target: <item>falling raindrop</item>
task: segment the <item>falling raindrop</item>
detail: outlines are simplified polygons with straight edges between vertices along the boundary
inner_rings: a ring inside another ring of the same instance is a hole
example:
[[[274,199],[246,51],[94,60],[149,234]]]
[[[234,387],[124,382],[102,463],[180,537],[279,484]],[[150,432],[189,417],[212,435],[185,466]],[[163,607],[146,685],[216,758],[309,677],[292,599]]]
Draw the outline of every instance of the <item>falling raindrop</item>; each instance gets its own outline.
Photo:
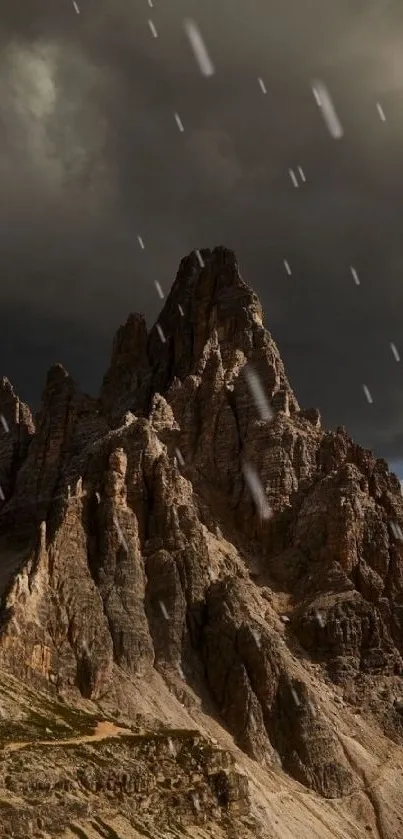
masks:
[[[399,362],[400,360],[400,356],[395,344],[392,341],[390,344],[390,348],[396,361]]]
[[[294,701],[298,708],[300,705],[300,700],[298,696],[298,695],[293,687],[291,687],[291,693],[293,697]]]
[[[207,77],[214,75],[215,70],[200,32],[198,25],[193,20],[184,20],[184,27],[201,73]]]
[[[312,87],[312,89],[316,102],[319,107],[322,107],[322,103],[318,90],[314,87]]]
[[[397,522],[393,521],[390,521],[389,523],[393,534],[396,540],[401,541],[403,541],[403,534],[400,526]]]
[[[182,668],[181,663],[178,663],[177,665],[177,669],[180,676],[182,680],[185,680],[185,676]]]
[[[267,90],[264,82],[262,78],[258,78],[258,82],[263,93],[263,94],[267,94]]]
[[[288,275],[290,276],[292,272],[289,264],[287,260],[285,259],[284,258],[283,263],[285,268]]]
[[[157,323],[156,326],[157,331],[161,341],[164,343],[166,342],[166,338],[164,333],[160,325],[160,324]]]
[[[15,629],[17,635],[18,637],[21,633],[21,630],[19,625],[17,622],[16,618],[14,616],[12,623],[12,624]]]
[[[203,268],[205,267],[205,263],[202,256],[200,252],[200,250],[196,250],[195,252],[199,263],[200,267]]]
[[[169,620],[169,615],[164,603],[161,601],[159,601],[159,605],[162,613],[165,619],[168,620]]]
[[[149,27],[154,38],[158,38],[158,34],[154,24],[152,20],[148,20]]]
[[[360,285],[360,281],[356,270],[353,266],[350,266],[350,270],[355,283],[358,287]]]
[[[244,374],[253,398],[261,420],[272,420],[273,414],[259,378],[257,374],[248,363],[244,368]]]
[[[266,495],[259,477],[255,469],[250,465],[244,462],[243,467],[243,471],[245,479],[247,483],[261,519],[266,520],[271,518],[272,514]]]
[[[364,393],[369,404],[373,404],[373,399],[371,394],[368,388],[365,384],[362,385]]]
[[[259,649],[261,648],[261,639],[260,634],[257,629],[252,629],[251,632],[256,644]]]
[[[175,112],[174,116],[178,127],[180,132],[182,132],[184,131],[184,127],[181,119],[177,112],[176,114]]]
[[[344,132],[338,117],[330,95],[326,87],[322,82],[318,81],[312,87],[313,94],[318,105],[321,108],[324,119],[330,134],[334,139],[338,139],[343,136]]]
[[[179,448],[176,448],[175,450],[175,454],[179,464],[183,467],[185,464],[185,462],[182,454]]]
[[[0,414],[0,421],[2,425],[5,432],[8,433],[9,433],[10,430],[7,422],[6,419],[3,414]]]
[[[297,188],[299,187],[298,181],[296,176],[294,170],[290,168],[288,171],[289,173],[290,178],[294,187]]]
[[[114,523],[118,533],[120,543],[121,543],[127,553],[128,553],[128,547],[122,531],[118,520],[116,516],[114,516]]]
[[[155,286],[160,299],[164,299],[165,297],[164,293],[160,284],[158,281],[155,281]]]

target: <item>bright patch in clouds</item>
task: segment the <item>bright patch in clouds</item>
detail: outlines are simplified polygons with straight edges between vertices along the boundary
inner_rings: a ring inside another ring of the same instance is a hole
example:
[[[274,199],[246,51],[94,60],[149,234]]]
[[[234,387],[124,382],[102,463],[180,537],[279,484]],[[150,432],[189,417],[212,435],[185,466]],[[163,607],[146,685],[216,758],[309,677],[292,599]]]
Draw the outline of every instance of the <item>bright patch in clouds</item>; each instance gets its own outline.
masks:
[[[5,57],[10,69],[10,85],[15,96],[14,100],[16,108],[23,114],[28,112],[38,119],[48,116],[55,108],[57,97],[55,78],[57,63],[57,49],[48,45],[38,46],[28,49],[12,45],[10,49],[6,52]]]
[[[80,193],[80,201],[85,203],[97,201],[96,206],[101,207],[103,198],[110,200],[110,193],[114,188],[113,172],[105,164],[104,151],[107,134],[106,120],[100,115],[92,95],[103,82],[102,75],[80,53],[70,52],[57,45],[40,42],[31,47],[13,44],[0,55],[0,119],[6,128],[5,134],[8,147],[8,155],[14,159],[14,167],[22,182],[18,194],[22,193],[28,181],[40,182],[41,188],[54,197],[63,196],[64,205],[68,199],[67,192],[74,193],[77,186]]]

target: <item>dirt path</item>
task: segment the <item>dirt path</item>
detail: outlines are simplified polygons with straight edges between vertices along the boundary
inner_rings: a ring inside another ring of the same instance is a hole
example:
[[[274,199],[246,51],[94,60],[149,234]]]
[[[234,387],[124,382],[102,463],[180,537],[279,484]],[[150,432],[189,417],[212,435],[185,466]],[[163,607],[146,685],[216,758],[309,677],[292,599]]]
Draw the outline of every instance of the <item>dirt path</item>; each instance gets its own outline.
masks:
[[[76,745],[100,741],[112,737],[117,737],[123,734],[134,736],[134,733],[129,729],[122,728],[117,726],[113,723],[108,721],[99,721],[92,734],[85,735],[78,737],[47,740],[37,740],[22,742],[14,742],[5,744],[4,751],[9,753],[17,751],[32,745],[37,746],[54,746],[59,744],[64,745]]]

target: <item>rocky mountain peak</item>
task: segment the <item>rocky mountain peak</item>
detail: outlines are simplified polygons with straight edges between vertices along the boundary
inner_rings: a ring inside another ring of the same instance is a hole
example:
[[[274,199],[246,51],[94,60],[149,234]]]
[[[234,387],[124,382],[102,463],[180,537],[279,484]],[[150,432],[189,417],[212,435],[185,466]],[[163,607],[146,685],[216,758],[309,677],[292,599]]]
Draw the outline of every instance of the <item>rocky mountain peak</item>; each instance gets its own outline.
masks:
[[[245,362],[250,361],[257,367],[270,396],[279,409],[298,410],[298,404],[286,377],[277,346],[263,326],[263,311],[257,295],[241,277],[235,254],[223,246],[210,250],[194,251],[182,260],[177,276],[156,323],[148,334],[143,319],[138,315],[131,315],[125,325],[119,329],[114,342],[111,364],[101,389],[101,401],[112,425],[119,426],[122,417],[128,410],[143,414],[149,411],[153,394],[158,393],[164,395],[174,383],[184,382],[188,377],[200,375],[206,366],[214,366],[220,359],[226,384],[231,388]]]
[[[384,462],[357,445],[343,428],[327,432],[316,409],[300,409],[287,378],[276,343],[266,330],[259,300],[240,275],[234,253],[223,248],[194,252],[184,259],[155,326],[148,332],[143,316],[133,314],[117,332],[99,400],[82,394],[60,364],[50,368],[36,424],[4,378],[0,390],[0,409],[7,421],[0,429],[0,591],[1,601],[0,673],[57,704],[96,713],[116,725],[123,715],[131,732],[112,753],[122,771],[116,774],[90,749],[56,765],[45,757],[46,771],[73,785],[76,799],[65,795],[53,811],[49,785],[42,817],[45,837],[63,823],[71,836],[132,838],[146,835],[277,839],[288,836],[355,839],[365,835],[396,839],[403,819],[400,790],[403,759],[403,500],[399,482]],[[8,767],[17,793],[30,786],[17,761]],[[76,811],[77,796],[89,796],[102,821]],[[14,836],[27,836],[27,825],[12,816]],[[189,796],[184,790],[179,764],[188,768]],[[136,766],[145,760],[144,778]]]
[[[14,390],[11,383],[7,377],[6,376],[2,376],[0,380],[0,387],[2,392],[9,393],[14,393]]]
[[[106,415],[112,418],[116,415],[119,422],[126,400],[130,401],[132,406],[139,410],[143,409],[145,402],[145,396],[142,389],[144,380],[149,374],[149,362],[147,349],[148,341],[148,335],[146,323],[144,317],[138,314],[131,314],[124,325],[119,328],[114,339],[110,366],[104,378],[100,395],[101,406]],[[123,407],[116,409],[116,405],[120,406],[122,403]]]

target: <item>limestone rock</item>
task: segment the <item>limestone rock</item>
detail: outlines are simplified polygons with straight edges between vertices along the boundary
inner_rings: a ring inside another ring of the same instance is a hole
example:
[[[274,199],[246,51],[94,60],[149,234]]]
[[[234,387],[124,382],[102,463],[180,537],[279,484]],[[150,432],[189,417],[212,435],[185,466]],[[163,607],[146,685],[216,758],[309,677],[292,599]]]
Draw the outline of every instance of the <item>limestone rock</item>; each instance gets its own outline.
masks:
[[[6,496],[0,508],[0,555],[2,561],[0,665],[26,683],[69,698],[70,703],[111,701],[133,719],[141,699],[157,718],[174,701],[195,720],[194,725],[219,726],[265,772],[280,772],[324,797],[354,802],[363,791],[359,760],[352,755],[354,737],[345,733],[359,707],[367,729],[360,745],[378,736],[380,751],[403,746],[403,726],[399,702],[403,692],[403,499],[399,482],[383,462],[354,443],[343,428],[328,432],[315,409],[301,409],[288,382],[277,346],[263,324],[263,311],[255,294],[240,276],[235,254],[221,247],[185,258],[158,321],[164,340],[155,325],[148,333],[143,317],[133,314],[118,331],[99,400],[83,395],[60,364],[50,370],[36,424],[5,379],[0,390],[0,408],[11,431],[0,435],[0,482]],[[228,808],[247,814],[244,780],[218,767],[209,779],[216,798]],[[133,791],[140,779],[113,773],[90,774],[85,770],[78,781],[88,790]],[[196,783],[190,809],[180,805],[184,821],[200,818]],[[261,519],[261,496],[265,496],[271,515]],[[352,820],[342,837],[358,839]],[[148,796],[154,796],[150,778],[143,776]],[[157,678],[162,698],[150,694]]]
[[[0,381],[0,484],[2,492],[0,496],[0,511],[6,501],[13,493],[17,474],[27,455],[30,442],[35,433],[35,424],[29,407],[18,398],[8,378],[4,377]]]
[[[36,532],[37,524],[48,515],[52,506],[67,494],[67,486],[79,478],[82,458],[87,446],[107,432],[109,427],[104,417],[100,414],[97,401],[80,393],[61,364],[50,368],[42,398],[42,408],[36,420],[36,431],[31,436],[28,453],[16,475],[12,494],[6,496],[0,519],[0,533],[18,533],[19,537],[27,538]]]

